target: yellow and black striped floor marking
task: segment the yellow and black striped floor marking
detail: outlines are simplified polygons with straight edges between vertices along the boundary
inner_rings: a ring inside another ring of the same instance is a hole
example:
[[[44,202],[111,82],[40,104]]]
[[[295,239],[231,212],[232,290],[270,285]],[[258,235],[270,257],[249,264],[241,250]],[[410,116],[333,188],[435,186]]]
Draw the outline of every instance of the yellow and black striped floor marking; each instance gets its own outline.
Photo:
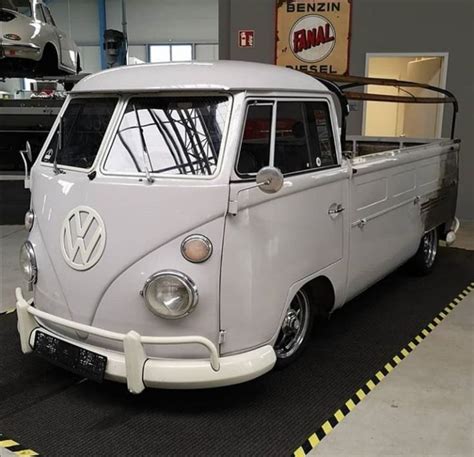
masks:
[[[309,436],[305,442],[293,452],[293,457],[304,457],[312,450],[316,448],[323,439],[332,432],[332,431],[377,385],[430,334],[449,314],[468,294],[474,290],[474,281],[455,298],[414,338],[398,353],[388,362],[370,379],[335,412],[328,420],[323,423],[321,427]]]
[[[10,314],[15,312],[16,310],[16,308],[13,308],[2,312],[0,312],[0,316]]]
[[[20,444],[14,440],[8,438],[1,434],[0,435],[0,448],[6,449],[11,452],[15,455],[22,456],[39,456],[40,454],[33,450],[25,447]]]

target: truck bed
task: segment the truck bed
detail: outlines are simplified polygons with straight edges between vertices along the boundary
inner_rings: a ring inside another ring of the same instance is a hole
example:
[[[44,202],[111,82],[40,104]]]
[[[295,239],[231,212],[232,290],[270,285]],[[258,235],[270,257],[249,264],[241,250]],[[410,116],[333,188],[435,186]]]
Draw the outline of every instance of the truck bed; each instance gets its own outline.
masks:
[[[454,220],[457,194],[459,141],[449,139],[427,140],[399,138],[382,138],[352,137],[346,144],[346,151],[354,152],[350,161],[354,174],[352,225],[358,226],[362,220],[367,222],[400,207],[414,205],[420,209],[423,219],[425,232]],[[401,220],[405,220],[405,216],[400,215]]]
[[[352,152],[352,157],[358,157],[376,153],[398,150],[405,148],[433,143],[439,143],[447,140],[435,139],[405,138],[406,137],[379,137],[357,136],[348,136],[344,146],[344,151]]]

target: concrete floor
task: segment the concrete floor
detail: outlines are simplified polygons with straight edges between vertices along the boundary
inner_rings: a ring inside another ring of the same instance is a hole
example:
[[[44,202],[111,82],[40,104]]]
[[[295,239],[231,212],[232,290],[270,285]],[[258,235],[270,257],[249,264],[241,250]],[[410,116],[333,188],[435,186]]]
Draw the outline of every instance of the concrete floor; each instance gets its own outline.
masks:
[[[426,339],[349,414],[309,455],[323,457],[356,457],[403,456],[418,457],[425,456],[474,457],[474,292],[471,292]],[[474,222],[464,223],[454,246],[474,250]]]
[[[366,457],[385,456],[445,456],[474,457],[474,293],[471,293],[416,350],[386,378],[309,455],[313,456],[334,457],[362,456]],[[14,308],[14,289],[18,284],[24,285],[18,265],[18,251],[27,234],[21,226],[0,226],[0,312]],[[474,222],[463,222],[455,246],[474,250]],[[0,457],[14,456],[11,452],[0,448]]]

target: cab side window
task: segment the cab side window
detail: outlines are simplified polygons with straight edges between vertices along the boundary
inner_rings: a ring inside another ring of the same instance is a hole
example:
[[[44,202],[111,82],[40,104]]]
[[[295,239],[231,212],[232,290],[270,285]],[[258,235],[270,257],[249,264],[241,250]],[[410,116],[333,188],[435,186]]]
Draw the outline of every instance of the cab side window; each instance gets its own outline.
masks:
[[[305,117],[305,108],[304,103],[298,102],[278,102],[277,107],[274,166],[280,169],[283,174],[302,171],[313,168],[311,161],[308,126]]]
[[[255,174],[263,167],[269,164],[271,136],[272,112],[273,108],[272,104],[255,104],[248,106],[246,119],[239,157],[237,168],[237,172],[244,175]]]
[[[337,165],[337,160],[331,127],[328,105],[323,102],[292,102],[278,101],[277,108],[274,166],[278,168],[285,174],[300,172],[307,170]]]
[[[37,4],[35,8],[36,19],[41,22],[44,23],[46,22],[41,5],[39,4]]]
[[[42,5],[43,10],[45,18],[46,18],[46,22],[51,25],[56,26],[56,25],[50,11],[48,7],[44,5]]]

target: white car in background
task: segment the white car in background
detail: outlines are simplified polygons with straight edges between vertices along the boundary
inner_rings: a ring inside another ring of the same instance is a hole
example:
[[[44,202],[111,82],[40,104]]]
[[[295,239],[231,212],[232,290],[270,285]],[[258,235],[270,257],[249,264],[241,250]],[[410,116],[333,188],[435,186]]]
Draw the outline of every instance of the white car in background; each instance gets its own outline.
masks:
[[[49,9],[41,0],[0,0],[0,77],[54,76],[58,75],[79,73],[81,69],[80,62],[79,49],[73,40],[65,33],[57,27]]]

